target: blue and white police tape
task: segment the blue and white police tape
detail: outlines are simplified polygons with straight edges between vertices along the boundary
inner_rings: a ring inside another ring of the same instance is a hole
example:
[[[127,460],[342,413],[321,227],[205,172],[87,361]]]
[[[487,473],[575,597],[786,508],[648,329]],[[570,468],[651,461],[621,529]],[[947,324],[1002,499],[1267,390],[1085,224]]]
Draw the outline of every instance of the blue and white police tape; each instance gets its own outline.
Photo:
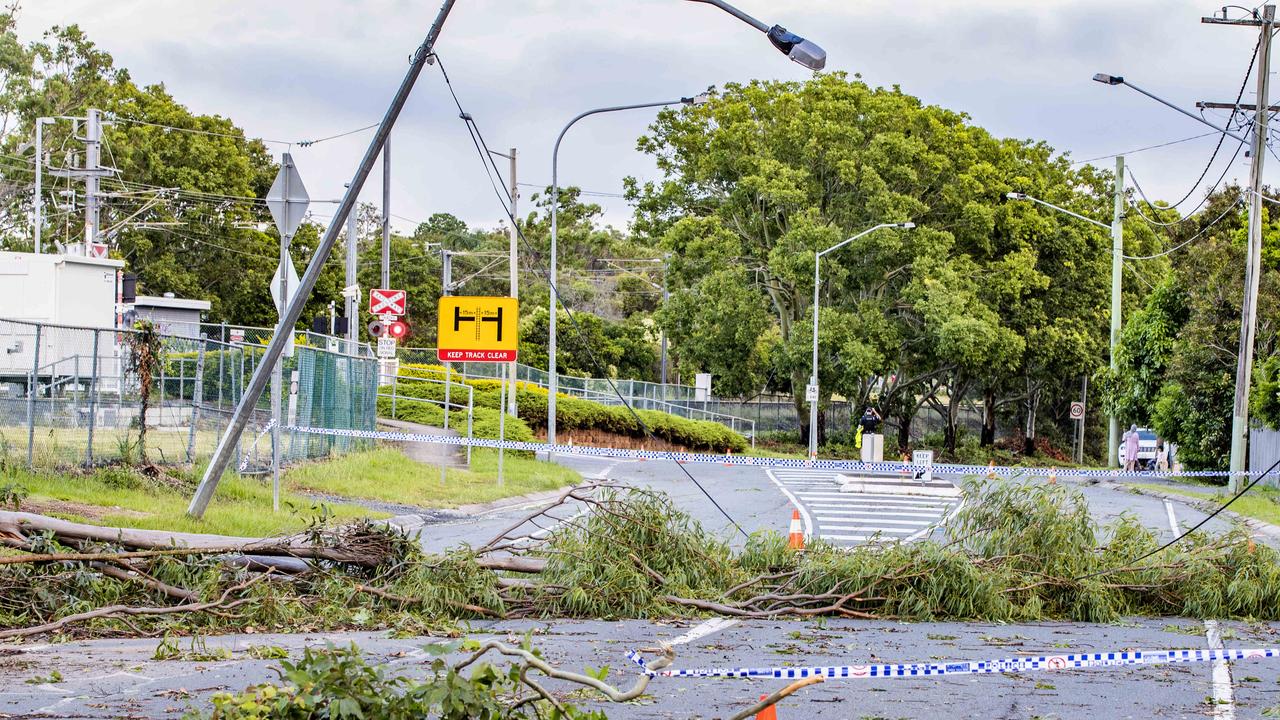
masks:
[[[1202,471],[1125,473],[1117,470],[1084,470],[1056,468],[1015,467],[947,464],[934,464],[928,467],[900,462],[864,462],[852,460],[809,460],[794,458],[771,458],[679,452],[606,448],[584,446],[496,440],[443,435],[292,426],[283,429],[299,433],[405,442],[419,442],[488,448],[542,452],[623,459],[674,459],[683,463],[701,463],[776,468],[798,468],[899,473],[914,477],[915,473],[928,469],[937,474],[985,476],[993,474],[1006,477],[1043,476],[1052,473],[1077,477],[1114,478],[1130,477],[1135,478],[1220,477],[1231,475],[1250,476],[1259,474],[1246,471],[1232,473],[1220,471]]]
[[[744,668],[710,668],[649,670],[642,657],[635,651],[627,652],[628,658],[640,666],[645,674],[658,677],[735,678],[767,678],[788,679],[813,677],[854,679],[1007,673],[1129,666],[1248,660],[1280,657],[1280,648],[1255,649],[1196,649],[1152,650],[1017,657],[979,661],[963,661],[940,663],[909,663],[830,666]]]
[[[273,417],[267,424],[263,430],[259,433],[250,446],[251,453],[246,453],[239,464],[237,472],[243,472],[247,467],[256,453],[256,448],[259,441],[264,437],[275,427],[276,422]]]

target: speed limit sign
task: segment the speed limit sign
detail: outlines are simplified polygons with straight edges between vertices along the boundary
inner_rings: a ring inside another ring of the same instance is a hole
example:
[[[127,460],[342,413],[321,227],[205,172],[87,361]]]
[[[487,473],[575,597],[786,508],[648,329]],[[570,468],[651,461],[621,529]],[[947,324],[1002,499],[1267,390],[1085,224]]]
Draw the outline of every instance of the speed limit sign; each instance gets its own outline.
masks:
[[[1072,402],[1070,408],[1070,418],[1073,420],[1083,420],[1085,416],[1085,404],[1082,402]]]

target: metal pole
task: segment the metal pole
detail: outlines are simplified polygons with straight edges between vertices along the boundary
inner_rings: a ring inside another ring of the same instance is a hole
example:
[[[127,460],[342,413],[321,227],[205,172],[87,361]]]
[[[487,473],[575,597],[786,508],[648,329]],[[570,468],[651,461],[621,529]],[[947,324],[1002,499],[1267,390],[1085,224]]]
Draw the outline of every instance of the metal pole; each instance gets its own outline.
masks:
[[[814,293],[812,309],[812,359],[810,385],[816,388],[818,384],[818,341],[820,277],[819,273],[820,259],[823,253],[819,252],[815,255],[814,278]],[[816,459],[818,439],[818,425],[817,399],[810,400],[809,457],[811,461]]]
[[[519,198],[517,179],[517,149],[512,147],[509,155],[510,171],[510,207],[511,223],[509,242],[509,269],[510,297],[518,299],[519,295],[518,268],[518,248],[517,207]],[[516,369],[516,363],[512,362],[508,368],[509,380],[511,385],[506,404],[509,414],[517,416]],[[501,455],[500,453],[499,470],[499,477],[501,483]]]
[[[467,386],[469,392],[467,422],[467,437],[469,441],[467,447],[467,461],[468,467],[470,467],[472,456],[472,443],[470,442],[473,438],[474,397],[474,386]],[[500,418],[501,416],[501,407],[500,409]]]
[[[28,417],[28,436],[27,463],[30,468],[33,464],[34,431],[35,397],[38,385],[38,376],[42,326],[38,323],[35,327],[35,334],[32,371],[31,378],[28,384],[28,401],[27,405]]]
[[[389,135],[383,146],[383,189],[381,265],[381,287],[390,289],[390,237],[391,233],[390,224],[390,210],[391,152],[391,139]]]
[[[44,154],[43,145],[43,126],[48,122],[52,122],[52,118],[41,117],[36,119],[35,128],[35,164],[34,209],[34,250],[36,254],[42,254],[43,203],[42,194],[42,174]]]
[[[1083,416],[1079,422],[1079,437],[1077,455],[1077,464],[1083,464],[1083,458],[1085,439],[1086,418]],[[1086,409],[1087,414],[1088,400],[1087,402],[1088,392],[1088,375],[1087,373],[1082,376],[1082,404]]]
[[[1270,48],[1276,6],[1268,5],[1264,7],[1257,61],[1257,103],[1254,117],[1247,247],[1245,275],[1245,290],[1242,304],[1240,338],[1232,421],[1229,486],[1233,492],[1238,492],[1244,481],[1243,477],[1235,474],[1247,470],[1247,458],[1249,427],[1249,401],[1257,320],[1256,312],[1261,270],[1263,212],[1261,207],[1264,157],[1267,151],[1268,129]]]
[[[661,333],[661,399],[666,402],[667,396],[668,370],[668,342],[667,333],[664,326]],[[668,304],[670,296],[668,284],[669,266],[669,253],[664,257],[662,291],[663,305]]]
[[[499,429],[499,443],[505,442],[506,392],[506,383],[500,384]],[[504,482],[503,477],[504,455],[504,448],[500,445],[498,449],[498,485],[502,486]]]
[[[86,454],[86,465],[91,466],[93,462],[93,445],[96,422],[96,409],[97,379],[99,368],[98,356],[99,352],[99,339],[100,331],[95,330],[93,336],[91,367],[91,374],[88,385],[88,403],[89,409],[88,436]]]
[[[358,205],[354,204],[347,218],[346,249],[345,286],[350,287],[357,283],[357,253],[358,249],[357,226]],[[348,342],[347,354],[356,355],[355,345],[358,340],[358,299],[354,296],[345,297],[344,309],[348,322],[347,338]]]
[[[693,102],[691,98],[678,100],[599,108],[580,113],[568,122],[560,132],[553,147],[552,168],[551,213],[549,319],[548,353],[549,357],[547,439],[548,446],[554,446],[556,441],[556,395],[558,387],[556,348],[558,286],[557,265],[558,217],[558,154],[561,143],[568,130],[579,120],[592,115],[611,112],[658,107]],[[554,454],[548,450],[548,460]]]
[[[196,431],[199,415],[199,409],[203,394],[203,379],[207,338],[203,332],[200,336],[200,343],[196,363],[196,376],[194,382],[191,414],[187,453],[188,462],[194,464],[195,460],[195,445]]]
[[[354,176],[351,184],[338,207],[337,211],[300,283],[299,289],[279,323],[280,330],[296,325],[307,299],[332,251],[343,223],[352,211],[359,193],[370,172],[379,152],[422,70],[455,0],[445,0],[423,43],[414,54],[409,68]],[[260,365],[240,401],[188,508],[188,514],[198,518],[204,513],[258,398],[267,384],[267,375]],[[268,366],[278,359],[284,349],[285,339],[278,331],[267,348]]]
[[[1117,350],[1120,339],[1122,315],[1122,281],[1124,248],[1123,237],[1124,203],[1124,155],[1116,156],[1116,165],[1114,185],[1114,202],[1113,219],[1111,227],[1112,242],[1111,310],[1110,327],[1110,367],[1113,374],[1117,369]],[[1114,468],[1119,466],[1118,451],[1120,435],[1119,420],[1113,410],[1109,417],[1108,440],[1108,466]]]
[[[84,256],[89,256],[89,244],[96,242],[99,226],[99,218],[98,177],[96,173],[100,163],[100,139],[101,135],[100,110],[90,108],[87,112],[86,136],[85,191],[85,213]]]

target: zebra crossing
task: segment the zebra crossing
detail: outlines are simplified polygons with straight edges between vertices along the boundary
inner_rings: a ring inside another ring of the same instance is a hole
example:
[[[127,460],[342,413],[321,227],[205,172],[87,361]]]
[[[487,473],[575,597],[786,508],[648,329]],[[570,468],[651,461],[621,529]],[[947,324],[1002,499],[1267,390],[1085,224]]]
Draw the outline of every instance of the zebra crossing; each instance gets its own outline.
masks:
[[[897,541],[910,542],[926,536],[955,512],[963,502],[961,497],[950,495],[904,494],[892,492],[841,492],[840,471],[791,468],[770,468],[766,473],[800,511],[807,537],[818,538],[836,545],[851,545],[882,541]]]

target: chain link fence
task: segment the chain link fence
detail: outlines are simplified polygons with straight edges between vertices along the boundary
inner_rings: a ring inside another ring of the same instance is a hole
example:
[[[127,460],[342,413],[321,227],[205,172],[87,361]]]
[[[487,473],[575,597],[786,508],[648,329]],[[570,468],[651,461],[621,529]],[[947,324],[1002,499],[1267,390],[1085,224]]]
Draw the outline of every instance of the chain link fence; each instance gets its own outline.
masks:
[[[140,336],[136,331],[73,327],[0,319],[0,455],[39,467],[89,466],[143,460],[164,464],[198,463],[210,456],[264,353],[270,334],[219,333],[219,337],[161,334],[160,361],[151,381],[143,440],[141,380],[132,366]],[[282,424],[363,430],[375,429],[378,362],[367,353],[349,354],[330,350],[330,342],[297,344],[293,356],[283,360]],[[263,471],[271,464],[270,393],[263,393],[239,442],[235,466],[243,472]],[[285,432],[281,436],[283,462],[293,462],[363,448],[369,441]]]

